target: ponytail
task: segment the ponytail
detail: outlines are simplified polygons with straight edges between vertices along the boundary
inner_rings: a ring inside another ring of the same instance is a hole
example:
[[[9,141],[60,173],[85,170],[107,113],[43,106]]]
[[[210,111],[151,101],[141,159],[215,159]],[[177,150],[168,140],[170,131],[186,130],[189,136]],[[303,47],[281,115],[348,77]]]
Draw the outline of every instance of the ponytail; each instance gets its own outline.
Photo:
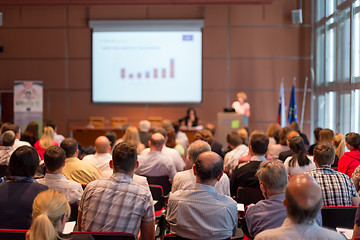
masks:
[[[58,238],[58,234],[54,227],[53,223],[51,222],[49,218],[46,214],[43,213],[39,215],[34,219],[28,234],[29,234],[29,240],[55,240]]]

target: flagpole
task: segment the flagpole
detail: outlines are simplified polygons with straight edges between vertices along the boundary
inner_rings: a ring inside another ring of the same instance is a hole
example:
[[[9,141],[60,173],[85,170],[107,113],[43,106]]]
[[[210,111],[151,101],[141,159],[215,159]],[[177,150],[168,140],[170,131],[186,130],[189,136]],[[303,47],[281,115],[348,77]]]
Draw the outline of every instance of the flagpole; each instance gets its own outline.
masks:
[[[307,91],[307,87],[308,77],[305,77],[304,92],[303,96],[302,111],[301,118],[300,127],[301,132],[303,128],[303,122],[305,109],[306,99]]]

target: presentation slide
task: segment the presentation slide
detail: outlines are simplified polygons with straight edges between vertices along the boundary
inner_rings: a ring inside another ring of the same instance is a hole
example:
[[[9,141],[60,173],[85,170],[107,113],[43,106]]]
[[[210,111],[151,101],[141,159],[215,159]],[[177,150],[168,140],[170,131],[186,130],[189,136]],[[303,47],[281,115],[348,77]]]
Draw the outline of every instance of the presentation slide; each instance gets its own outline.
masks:
[[[94,31],[92,41],[92,100],[96,103],[200,103],[202,100],[202,35],[201,31],[115,31],[111,32],[105,31]]]

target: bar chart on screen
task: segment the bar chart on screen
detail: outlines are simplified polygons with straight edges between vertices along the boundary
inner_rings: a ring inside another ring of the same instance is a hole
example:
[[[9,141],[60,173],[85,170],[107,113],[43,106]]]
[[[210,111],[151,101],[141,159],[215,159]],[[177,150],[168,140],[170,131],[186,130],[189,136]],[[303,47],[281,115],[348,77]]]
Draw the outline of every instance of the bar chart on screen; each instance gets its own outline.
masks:
[[[170,60],[169,58],[169,64],[168,68],[164,67],[154,67],[150,70],[137,71],[136,74],[133,72],[129,72],[126,67],[120,68],[120,79],[174,79],[175,77],[175,61],[172,57]],[[157,74],[161,71],[161,75]]]

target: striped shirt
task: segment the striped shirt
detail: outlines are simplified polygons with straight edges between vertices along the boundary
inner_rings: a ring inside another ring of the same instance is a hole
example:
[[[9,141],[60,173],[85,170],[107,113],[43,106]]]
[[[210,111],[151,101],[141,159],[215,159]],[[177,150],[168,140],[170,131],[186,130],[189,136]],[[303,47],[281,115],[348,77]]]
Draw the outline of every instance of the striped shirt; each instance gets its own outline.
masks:
[[[82,228],[84,231],[105,232],[124,232],[131,233],[137,236],[142,222],[150,222],[154,221],[154,211],[153,202],[150,190],[134,182],[130,175],[123,173],[114,173],[114,175],[108,179],[101,179],[89,183],[85,190],[79,205],[79,210],[82,214]]]
[[[323,206],[352,206],[352,198],[359,196],[351,179],[345,174],[338,172],[334,170],[329,167],[321,167],[305,172],[307,173],[315,178],[319,185],[322,191],[323,197]]]

